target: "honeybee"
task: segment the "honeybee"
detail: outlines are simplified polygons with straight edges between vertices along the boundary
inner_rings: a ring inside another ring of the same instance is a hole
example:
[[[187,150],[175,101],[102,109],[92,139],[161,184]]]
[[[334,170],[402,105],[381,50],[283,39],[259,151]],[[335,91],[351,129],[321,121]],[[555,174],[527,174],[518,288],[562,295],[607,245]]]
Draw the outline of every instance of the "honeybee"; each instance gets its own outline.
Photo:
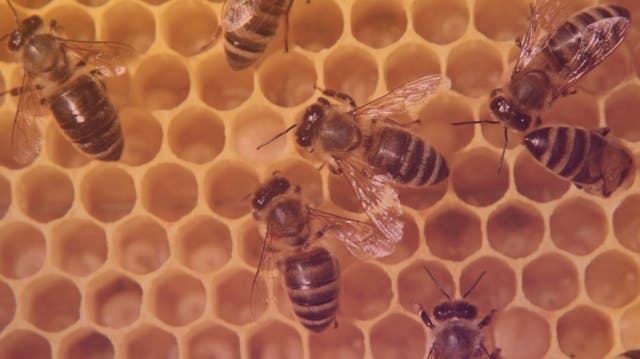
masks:
[[[484,270],[462,297],[462,300],[452,300],[450,295],[446,293],[430,270],[425,266],[426,271],[441,292],[448,300],[433,307],[433,317],[444,325],[436,327],[431,320],[426,310],[420,305],[419,314],[425,325],[434,331],[434,340],[426,358],[445,359],[463,359],[478,358],[485,355],[490,359],[500,359],[500,350],[496,349],[489,354],[483,343],[484,335],[480,330],[489,325],[496,310],[492,311],[477,323],[472,322],[477,316],[477,307],[464,300],[472,291],[485,274]]]
[[[259,147],[264,146],[295,127],[297,144],[315,154],[335,174],[344,174],[372,223],[388,238],[396,242],[401,240],[403,227],[399,217],[402,212],[396,190],[391,185],[423,186],[436,184],[448,177],[449,171],[445,160],[431,145],[390,118],[405,112],[411,107],[420,103],[441,87],[448,89],[451,84],[450,79],[431,74],[408,83],[358,108],[355,101],[347,95],[330,90],[323,90],[324,95],[336,100],[334,105],[322,96],[306,109],[301,120]]]
[[[69,139],[82,151],[93,158],[106,161],[114,161],[119,159],[124,147],[122,132],[117,112],[107,96],[103,76],[114,76],[123,73],[125,69],[120,64],[123,59],[133,53],[133,49],[126,45],[112,42],[76,41],[59,37],[56,33],[57,25],[53,20],[48,32],[42,19],[34,15],[20,21],[12,3],[8,2],[17,22],[17,28],[1,38],[8,38],[8,50],[20,54],[24,72],[22,86],[6,92],[12,95],[20,96],[13,124],[12,137],[13,156],[18,163],[29,163],[40,153],[40,133],[34,118],[42,114],[45,106],[49,107],[60,127]]]
[[[323,238],[336,239],[344,243],[350,252],[361,258],[380,257],[391,253],[396,244],[383,236],[370,224],[331,214],[311,207],[300,195],[300,187],[291,185],[287,179],[275,173],[273,178],[257,189],[252,198],[253,215],[266,226],[265,240],[251,290],[251,304],[264,299],[265,293],[261,293],[256,285],[260,276],[265,273],[274,253],[278,256],[277,265],[280,276],[284,283],[294,311],[300,322],[307,328],[318,333],[334,322],[338,304],[339,284],[339,268],[337,259],[331,253],[319,240]]]
[[[570,180],[578,187],[589,193],[607,197],[620,187],[625,187],[633,181],[636,166],[631,151],[619,141],[607,136],[609,132],[608,127],[589,131],[581,128],[560,126],[551,126],[537,129],[526,135],[524,139],[524,144],[533,156],[551,171]]]

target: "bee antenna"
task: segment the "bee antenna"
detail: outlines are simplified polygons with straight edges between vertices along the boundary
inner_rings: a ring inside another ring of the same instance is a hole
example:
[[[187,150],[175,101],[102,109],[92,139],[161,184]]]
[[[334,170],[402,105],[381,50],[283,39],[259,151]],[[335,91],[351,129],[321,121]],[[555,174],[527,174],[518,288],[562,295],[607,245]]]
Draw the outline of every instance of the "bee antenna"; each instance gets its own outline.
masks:
[[[469,295],[479,282],[486,273],[486,269],[485,271],[483,271],[471,286],[465,293],[462,297],[463,299],[467,297],[467,295]]]
[[[504,143],[499,162],[497,172],[499,174],[501,170],[504,160],[508,143],[508,132],[507,127],[504,127]]]
[[[450,295],[446,293],[430,270],[429,270],[427,266],[425,265],[424,267],[426,271],[436,285],[440,291],[449,301],[451,300]]]
[[[20,24],[20,20],[18,16],[17,12],[12,3],[10,0],[7,0],[7,2],[16,20],[17,25],[19,26]],[[4,36],[3,37],[4,39]]]
[[[451,122],[450,124],[455,126],[459,125],[476,124],[486,123],[491,124],[498,124],[499,122],[500,121],[492,120],[479,120],[475,121],[467,121],[455,122]]]
[[[260,149],[276,140],[280,137],[284,135],[297,126],[297,124],[293,124],[293,125],[289,127],[283,131],[277,134],[273,137],[260,145],[256,147],[256,150],[260,150]]]

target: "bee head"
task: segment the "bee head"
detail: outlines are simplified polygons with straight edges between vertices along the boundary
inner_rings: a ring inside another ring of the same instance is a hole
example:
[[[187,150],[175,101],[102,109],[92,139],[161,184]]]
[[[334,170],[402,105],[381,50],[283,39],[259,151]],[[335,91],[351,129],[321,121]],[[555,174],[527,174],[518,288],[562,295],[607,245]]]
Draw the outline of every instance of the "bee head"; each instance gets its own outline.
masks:
[[[460,300],[452,302],[453,311],[453,315],[458,318],[471,320],[476,318],[477,314],[477,308],[473,305],[465,301]]]
[[[252,200],[252,205],[254,209],[259,210],[263,209],[271,200],[279,195],[286,193],[290,187],[290,184],[288,180],[282,177],[278,176],[274,176],[271,180],[259,188],[255,193]]]
[[[319,131],[320,124],[325,112],[323,106],[318,103],[314,103],[305,110],[302,120],[296,131],[296,137],[298,145],[302,147],[307,147],[311,146]]]
[[[27,18],[21,21],[18,28],[10,33],[9,38],[8,45],[8,49],[13,52],[20,50],[24,45],[27,39],[34,35],[37,30],[43,25],[42,19],[38,16],[34,15]]]
[[[433,315],[436,320],[441,321],[445,321],[451,318],[455,315],[454,310],[454,309],[451,302],[447,301],[435,306],[433,310]]]
[[[490,96],[490,105],[489,103],[490,110],[495,118],[501,122],[507,127],[520,131],[525,131],[531,126],[531,117],[525,113],[519,112],[514,108],[502,89],[494,89]]]

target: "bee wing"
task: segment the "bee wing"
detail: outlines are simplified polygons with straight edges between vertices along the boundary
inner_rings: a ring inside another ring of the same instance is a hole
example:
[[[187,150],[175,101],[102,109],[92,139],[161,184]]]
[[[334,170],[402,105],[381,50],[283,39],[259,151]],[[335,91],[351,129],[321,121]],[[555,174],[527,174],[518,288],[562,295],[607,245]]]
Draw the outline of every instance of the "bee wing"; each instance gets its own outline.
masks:
[[[572,86],[575,82],[598,65],[620,45],[624,39],[630,25],[628,19],[623,17],[609,17],[590,24],[584,30],[581,34],[581,39],[577,40],[579,43],[579,47],[572,59],[567,64],[562,70],[561,75],[563,80],[561,84],[554,92],[554,97],[559,96]]]
[[[233,32],[245,24],[256,16],[256,8],[258,5],[255,0],[226,0],[223,6],[221,26],[225,32]]]
[[[41,136],[40,131],[36,122],[35,117],[41,114],[42,110],[41,98],[33,83],[33,79],[29,74],[24,74],[20,95],[12,127],[11,142],[12,150],[12,154],[16,162],[20,164],[26,164],[31,162],[40,154]]]
[[[134,48],[124,43],[109,41],[87,41],[71,40],[62,38],[58,38],[63,47],[79,56],[82,61],[95,67],[105,76],[111,77],[123,74],[126,70],[125,64],[134,56],[135,52]]]
[[[535,5],[531,8],[531,14],[527,31],[520,41],[521,51],[516,63],[513,73],[516,73],[523,69],[545,46],[548,39],[559,26],[559,24],[567,19],[571,13],[572,9],[568,5],[569,2],[564,0],[538,0]]]
[[[410,108],[421,103],[428,97],[434,93],[441,87],[448,89],[452,86],[449,78],[438,75],[424,76],[397,88],[391,91],[385,95],[353,110],[354,117],[358,119],[363,118],[371,119],[389,117],[407,112]]]
[[[383,257],[392,253],[395,247],[395,241],[390,240],[369,223],[356,220],[336,215],[316,209],[310,209],[310,218],[315,221],[319,222],[323,235],[329,238],[338,240],[343,243],[352,254],[362,259]]]
[[[349,182],[371,222],[386,239],[386,243],[387,248],[400,241],[403,235],[403,222],[400,221],[402,210],[397,191],[389,183],[391,179],[388,174],[378,174],[368,173],[366,166],[361,161],[354,159],[348,160],[340,160],[339,163],[344,175]],[[381,253],[380,256],[386,255]]]
[[[273,287],[273,278],[269,276],[273,274],[274,264],[274,253],[271,248],[272,236],[268,227],[267,229],[256,271],[252,281],[250,292],[250,311],[253,318],[258,318],[263,311],[264,311],[270,300],[269,287]]]

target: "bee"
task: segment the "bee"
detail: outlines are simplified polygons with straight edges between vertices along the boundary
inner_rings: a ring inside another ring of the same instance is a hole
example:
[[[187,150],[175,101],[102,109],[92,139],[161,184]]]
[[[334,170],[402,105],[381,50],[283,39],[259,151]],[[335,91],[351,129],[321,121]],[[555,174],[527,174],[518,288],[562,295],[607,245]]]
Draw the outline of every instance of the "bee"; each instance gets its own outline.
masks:
[[[507,144],[507,129],[524,132],[541,124],[543,115],[557,98],[571,93],[571,87],[604,60],[622,43],[630,26],[630,14],[628,10],[617,5],[603,4],[595,6],[569,16],[569,11],[566,0],[538,0],[533,10],[527,32],[517,43],[521,50],[510,80],[504,87],[495,89],[490,93],[489,108],[495,120],[457,122],[453,124],[484,123],[503,124],[505,133],[505,144],[503,148],[503,157]]]
[[[339,285],[339,268],[337,259],[319,240],[323,238],[336,239],[345,244],[351,253],[361,258],[380,257],[391,253],[395,244],[383,236],[370,224],[331,214],[311,207],[301,196],[299,186],[292,186],[288,180],[276,173],[271,179],[255,191],[252,199],[253,215],[266,226],[265,240],[251,290],[251,304],[264,299],[265,293],[261,293],[256,285],[260,276],[266,273],[274,254],[278,255],[277,267],[295,313],[302,325],[315,332],[321,331],[334,321],[338,305]]]
[[[450,295],[446,293],[430,270],[425,266],[426,271],[441,292],[448,300],[433,307],[433,317],[444,325],[436,327],[431,320],[426,310],[420,305],[419,314],[425,325],[434,331],[434,340],[427,357],[437,359],[465,359],[478,358],[485,355],[490,359],[500,359],[500,350],[496,349],[490,354],[484,346],[484,335],[480,330],[489,325],[496,310],[492,311],[476,324],[472,321],[477,318],[477,307],[464,300],[472,291],[486,273],[484,270],[462,297],[462,300],[452,300]]]
[[[300,121],[261,145],[258,149],[296,127],[296,141],[299,146],[306,149],[328,166],[332,173],[345,176],[373,225],[388,238],[396,242],[402,239],[403,226],[399,218],[402,212],[396,189],[391,185],[424,186],[439,183],[448,177],[449,171],[445,160],[430,144],[406,129],[406,127],[390,118],[395,115],[403,114],[411,107],[417,105],[440,88],[450,88],[450,79],[431,74],[408,83],[358,108],[355,101],[347,95],[331,90],[323,90],[324,95],[335,100],[335,104],[322,96],[306,109]]]
[[[53,20],[48,32],[41,17],[33,15],[21,21],[9,0],[10,7],[16,19],[17,28],[4,36],[2,40],[8,37],[8,49],[20,55],[24,72],[22,86],[6,92],[12,95],[20,96],[13,124],[12,137],[13,156],[18,163],[29,163],[40,153],[40,133],[34,118],[42,114],[44,109],[48,107],[66,136],[82,151],[93,158],[105,161],[114,161],[119,159],[124,147],[122,132],[117,112],[107,96],[103,77],[119,75],[126,70],[119,64],[124,57],[132,54],[132,48],[123,44],[111,42],[78,41],[62,38],[56,34],[57,24]]]
[[[551,126],[537,129],[526,135],[523,143],[534,157],[550,170],[558,175],[570,180],[578,187],[589,193],[606,197],[612,194],[617,188],[626,186],[633,181],[635,170],[635,165],[632,153],[626,146],[619,141],[607,136],[609,132],[608,127],[589,131],[581,128],[560,126]]]

